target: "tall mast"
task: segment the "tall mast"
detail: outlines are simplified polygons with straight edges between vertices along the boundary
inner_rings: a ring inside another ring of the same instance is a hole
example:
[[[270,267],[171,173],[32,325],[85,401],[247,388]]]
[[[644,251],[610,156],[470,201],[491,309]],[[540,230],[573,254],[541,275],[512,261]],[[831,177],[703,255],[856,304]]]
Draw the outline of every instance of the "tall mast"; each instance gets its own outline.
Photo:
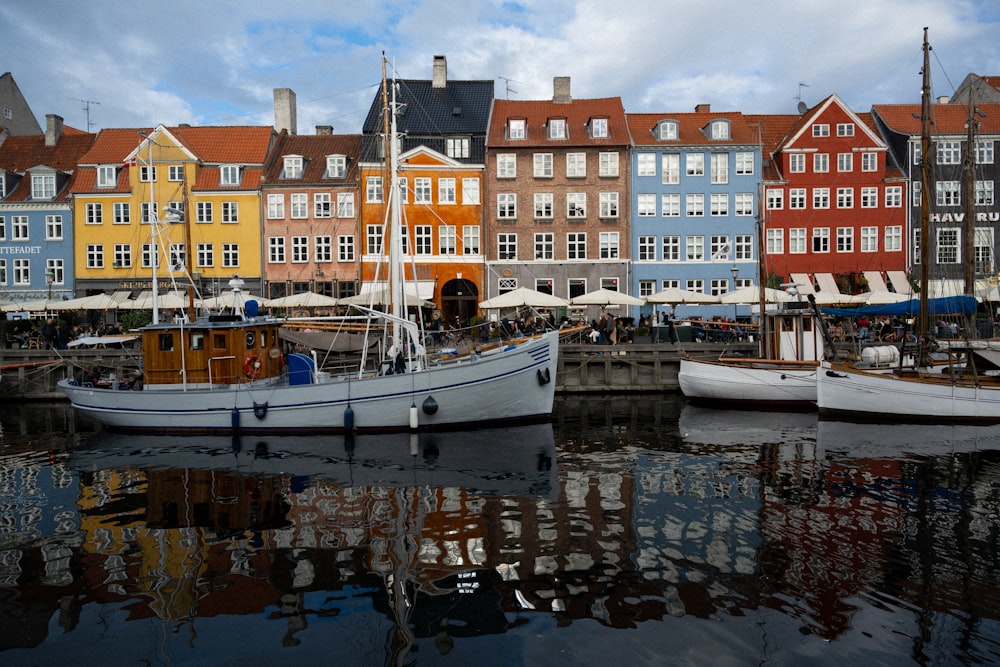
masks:
[[[388,243],[388,259],[389,297],[391,301],[391,314],[398,318],[405,318],[401,270],[402,250],[401,217],[397,177],[398,149],[396,138],[397,134],[396,105],[396,88],[393,80],[391,101],[388,95],[388,80],[386,76],[386,61],[383,56],[383,103],[385,111],[384,126],[385,137],[383,151],[388,164],[388,181],[389,228],[384,243]],[[401,339],[399,320],[393,320],[393,340],[398,343]]]
[[[976,123],[975,119],[974,88],[970,86],[969,93],[967,125],[967,136],[965,160],[965,224],[963,244],[964,256],[964,276],[965,284],[964,295],[975,295],[975,275],[976,271],[975,260],[975,135]],[[975,312],[966,316],[967,336],[975,336]]]
[[[929,365],[929,319],[928,298],[930,245],[929,202],[931,160],[930,119],[930,100],[931,96],[928,28],[924,27],[921,114],[921,149],[920,164],[921,186],[920,209],[920,282],[918,327],[920,344],[919,353],[919,365]]]

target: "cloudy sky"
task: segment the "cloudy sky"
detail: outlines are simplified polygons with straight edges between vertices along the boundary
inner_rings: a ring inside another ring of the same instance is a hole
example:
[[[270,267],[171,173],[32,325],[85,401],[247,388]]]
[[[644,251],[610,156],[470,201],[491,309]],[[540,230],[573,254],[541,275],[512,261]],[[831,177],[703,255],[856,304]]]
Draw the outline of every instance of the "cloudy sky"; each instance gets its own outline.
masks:
[[[571,76],[574,98],[621,96],[627,112],[689,111],[698,103],[710,103],[714,109],[761,113],[794,113],[798,95],[810,106],[835,91],[856,111],[868,111],[872,104],[919,101],[922,27],[930,27],[934,95],[950,95],[967,73],[1000,75],[1000,1],[988,0],[291,0],[280,2],[252,0],[90,1],[32,0],[0,3],[0,31],[4,45],[0,72],[10,70],[43,127],[46,113],[63,115],[66,123],[84,130],[88,122],[83,100],[90,100],[91,130],[164,124],[261,125],[273,123],[273,88],[288,87],[297,93],[299,134],[311,133],[316,125],[333,125],[337,133],[358,133],[380,78],[380,53],[386,52],[401,78],[430,79],[433,55],[447,56],[449,78],[495,80],[497,98],[550,99],[554,76]]]

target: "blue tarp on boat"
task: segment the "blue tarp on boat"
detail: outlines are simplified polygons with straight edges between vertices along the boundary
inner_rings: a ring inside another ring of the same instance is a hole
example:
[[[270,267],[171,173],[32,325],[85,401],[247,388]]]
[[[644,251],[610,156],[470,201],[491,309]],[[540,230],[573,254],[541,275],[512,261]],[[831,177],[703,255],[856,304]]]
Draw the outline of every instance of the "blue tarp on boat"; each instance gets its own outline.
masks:
[[[825,314],[852,317],[858,317],[862,315],[893,316],[914,316],[919,315],[919,299],[914,299],[893,304],[864,306],[853,308],[843,308],[823,307],[819,309]],[[962,295],[928,299],[928,315],[968,314],[976,312],[979,303],[975,297]]]

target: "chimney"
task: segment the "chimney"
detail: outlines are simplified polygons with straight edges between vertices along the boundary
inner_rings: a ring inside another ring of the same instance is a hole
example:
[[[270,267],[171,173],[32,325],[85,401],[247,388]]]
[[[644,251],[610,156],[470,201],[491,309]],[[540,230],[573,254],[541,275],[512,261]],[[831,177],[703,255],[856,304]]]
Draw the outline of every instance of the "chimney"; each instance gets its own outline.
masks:
[[[442,55],[435,55],[433,61],[433,74],[432,87],[435,89],[442,89],[446,87],[447,79],[447,64],[446,57]]]
[[[315,129],[315,135],[333,135],[333,125],[317,125]]]
[[[46,114],[45,146],[56,146],[63,133],[63,117],[53,114]]]
[[[571,77],[567,76],[562,76],[553,78],[553,103],[567,104],[572,102],[572,98],[570,93],[571,85]]]
[[[711,111],[711,105],[703,103],[704,104],[697,104],[695,108],[695,112],[700,113],[707,113]]]
[[[949,97],[947,96],[939,96],[936,101],[940,104],[947,104],[949,101]]]
[[[296,101],[296,96],[293,90],[289,88],[276,88],[273,90],[274,100],[274,111],[275,121],[274,126],[277,131],[286,130],[289,134],[293,135],[297,134]]]

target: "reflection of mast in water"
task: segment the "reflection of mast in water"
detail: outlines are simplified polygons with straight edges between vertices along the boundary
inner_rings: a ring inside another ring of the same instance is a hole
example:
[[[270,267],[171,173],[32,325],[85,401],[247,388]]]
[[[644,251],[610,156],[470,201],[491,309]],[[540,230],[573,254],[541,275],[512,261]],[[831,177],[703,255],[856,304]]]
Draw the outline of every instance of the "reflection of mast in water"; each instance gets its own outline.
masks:
[[[390,520],[391,532],[386,535],[384,563],[373,563],[373,567],[383,570],[386,590],[395,622],[387,641],[387,655],[392,657],[388,664],[405,665],[416,638],[411,623],[416,593],[410,570],[415,564],[419,543],[419,528],[423,522],[424,506],[421,495],[422,486],[387,490],[394,501]],[[408,526],[410,517],[416,518],[414,531]]]

